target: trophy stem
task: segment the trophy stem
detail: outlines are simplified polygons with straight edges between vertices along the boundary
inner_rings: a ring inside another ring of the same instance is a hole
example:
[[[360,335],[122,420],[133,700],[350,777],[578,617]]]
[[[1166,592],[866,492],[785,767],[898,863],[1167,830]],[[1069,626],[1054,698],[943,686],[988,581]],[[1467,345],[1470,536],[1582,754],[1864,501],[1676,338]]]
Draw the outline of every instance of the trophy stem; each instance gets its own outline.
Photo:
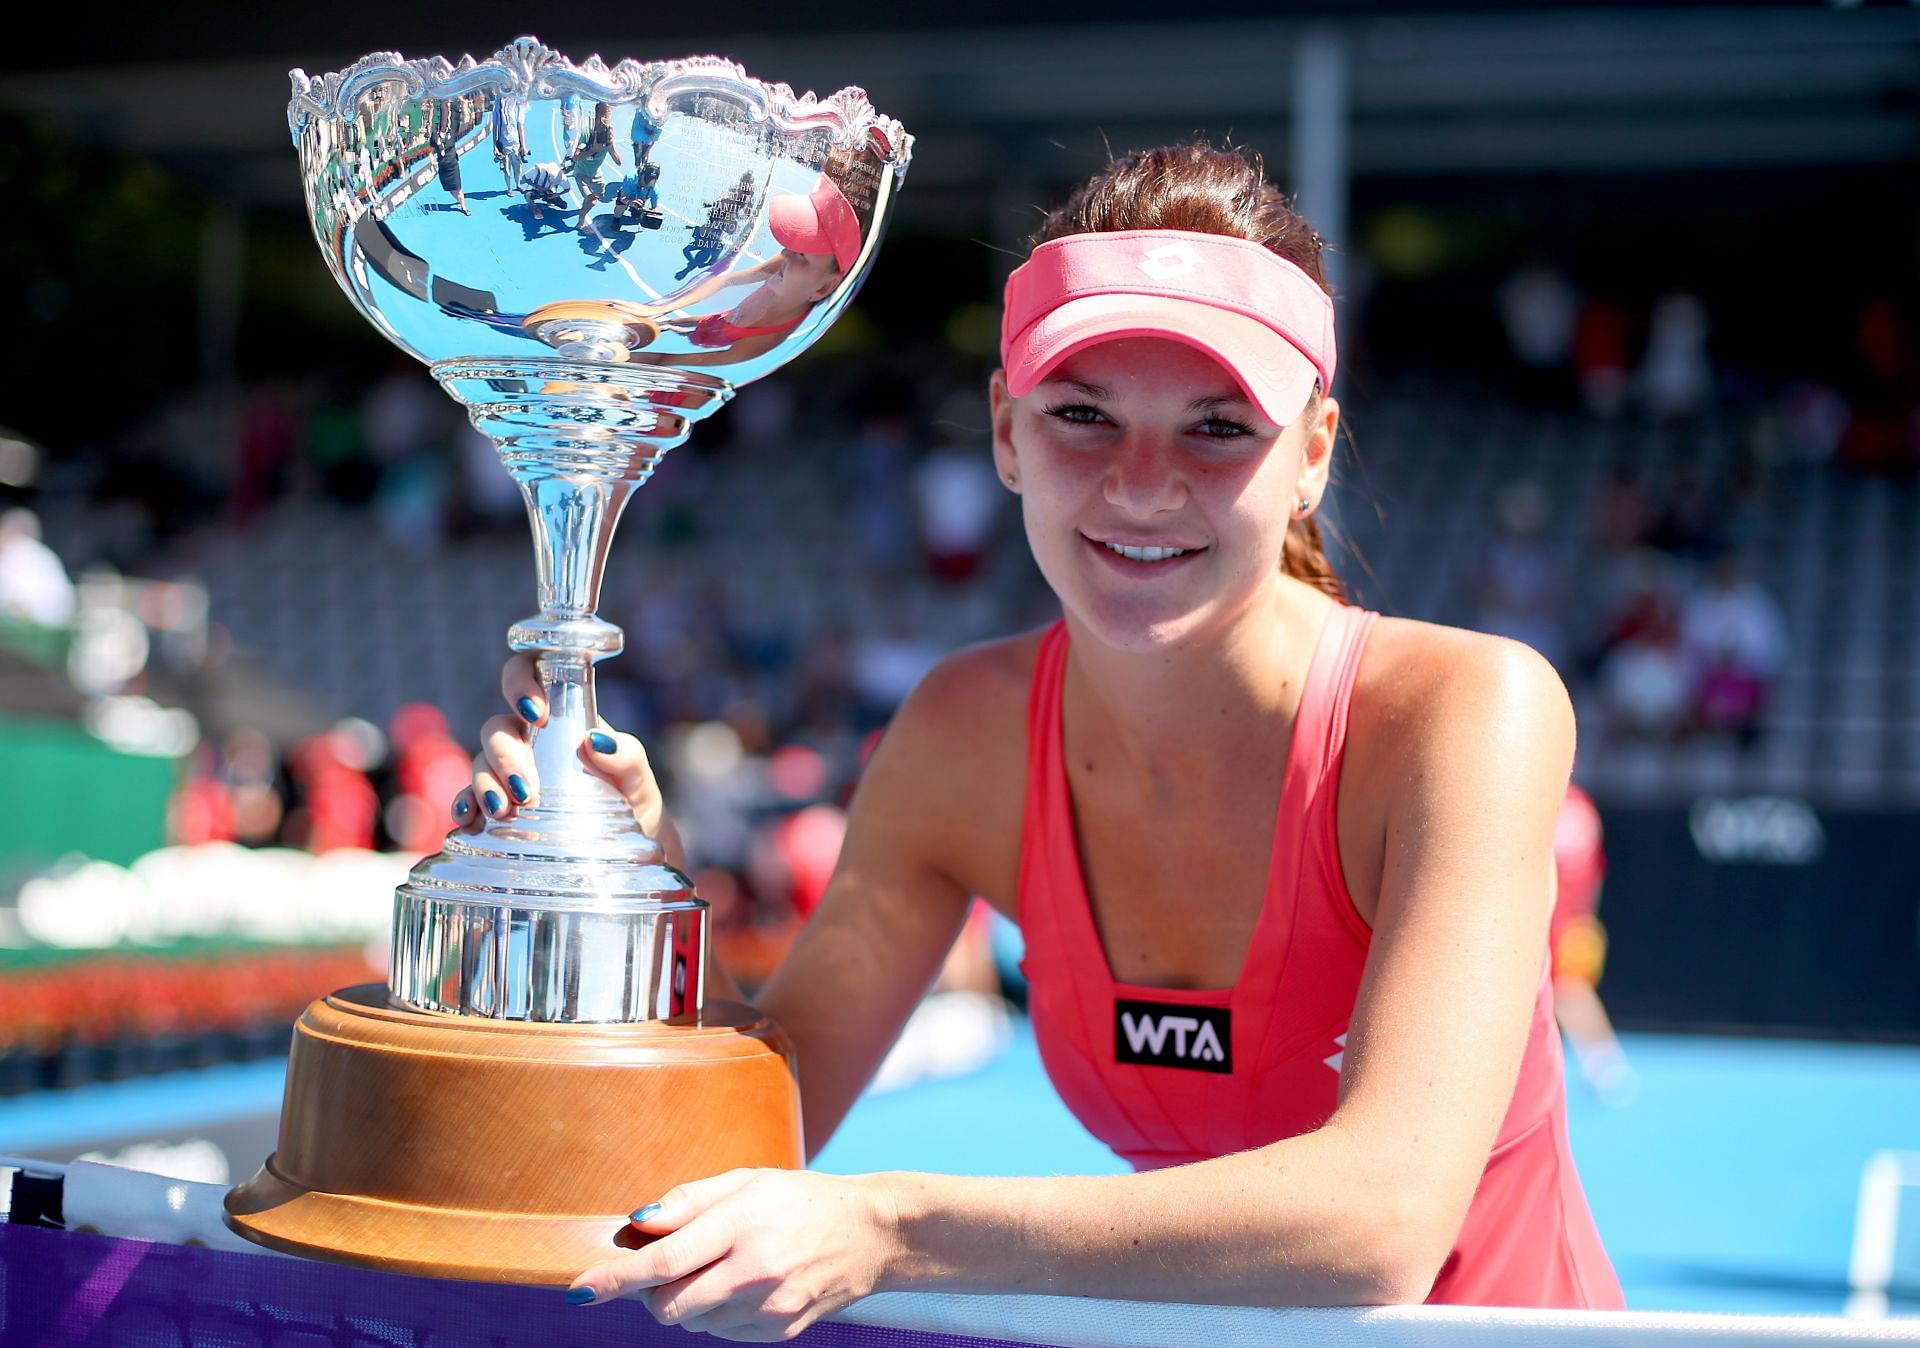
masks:
[[[540,612],[511,626],[507,642],[514,651],[535,654],[548,714],[544,724],[532,730],[530,738],[541,789],[540,811],[551,814],[603,813],[611,796],[622,810],[627,808],[603,781],[585,772],[578,751],[598,720],[593,665],[623,649],[623,632],[596,614],[607,552],[621,513],[638,482],[630,478],[601,478],[577,471],[557,472],[527,463],[525,450],[513,450],[512,457],[521,460],[515,475],[527,504],[535,542]],[[645,452],[636,446],[635,459]]]
[[[603,830],[611,819],[631,811],[609,784],[586,771],[578,752],[597,721],[593,664],[622,650],[623,633],[596,613],[607,555],[621,514],[633,492],[689,430],[688,412],[731,397],[731,386],[709,375],[665,367],[616,363],[591,365],[551,358],[505,360],[466,358],[435,363],[432,371],[448,392],[466,406],[474,425],[493,440],[527,503],[536,554],[539,613],[513,625],[507,637],[512,650],[535,654],[548,710],[547,720],[530,736],[541,797],[515,821],[520,830],[566,834],[587,827]]]

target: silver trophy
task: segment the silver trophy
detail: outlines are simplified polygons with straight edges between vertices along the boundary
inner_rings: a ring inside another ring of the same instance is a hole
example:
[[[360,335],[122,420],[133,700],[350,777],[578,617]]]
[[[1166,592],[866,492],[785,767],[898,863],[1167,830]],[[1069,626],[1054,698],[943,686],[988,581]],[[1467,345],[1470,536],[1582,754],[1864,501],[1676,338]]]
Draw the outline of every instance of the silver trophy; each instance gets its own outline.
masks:
[[[873,257],[912,142],[852,87],[825,98],[756,80],[723,58],[575,63],[528,37],[482,61],[375,54],[316,80],[294,70],[289,114],[314,232],[333,275],[362,314],[395,344],[420,359],[495,445],[526,499],[535,539],[539,612],[510,627],[509,646],[536,655],[550,717],[532,736],[540,801],[472,836],[456,833],[396,891],[389,986],[344,990],[313,1004],[296,1027],[278,1152],[226,1205],[235,1229],[277,1248],[410,1271],[528,1281],[564,1280],[624,1227],[626,1207],[674,1182],[742,1165],[801,1163],[797,1094],[785,1036],[749,1008],[703,998],[707,908],[611,787],[586,771],[578,751],[595,723],[594,663],[622,650],[622,632],[595,613],[610,541],[626,500],[698,420],[814,343],[846,308]]]
[[[704,907],[611,788],[585,771],[577,752],[595,722],[593,664],[620,651],[623,633],[595,613],[607,551],[624,504],[664,455],[741,385],[781,367],[822,336],[859,287],[908,162],[911,140],[852,88],[823,99],[757,81],[723,59],[576,64],[529,37],[482,62],[375,55],[315,80],[295,70],[289,114],[316,236],[334,276],[369,322],[428,367],[497,447],[526,499],[536,544],[539,612],[509,629],[511,648],[536,653],[551,715],[531,742],[542,788],[538,805],[471,838],[456,834],[397,891],[389,990],[398,1002],[423,1009],[523,1020],[619,1022],[697,1012],[705,938]]]

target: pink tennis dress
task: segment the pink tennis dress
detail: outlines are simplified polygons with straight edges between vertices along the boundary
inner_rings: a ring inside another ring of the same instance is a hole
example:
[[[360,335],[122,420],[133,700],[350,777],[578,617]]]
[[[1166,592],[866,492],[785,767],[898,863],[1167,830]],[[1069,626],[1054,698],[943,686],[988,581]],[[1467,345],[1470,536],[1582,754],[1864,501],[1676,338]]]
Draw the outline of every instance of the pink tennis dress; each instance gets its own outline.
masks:
[[[1139,1170],[1222,1156],[1313,1131],[1336,1109],[1344,1042],[1372,935],[1347,892],[1338,852],[1335,810],[1352,691],[1363,645],[1377,615],[1341,605],[1332,611],[1314,654],[1287,761],[1264,902],[1239,980],[1232,989],[1184,990],[1127,984],[1113,978],[1091,912],[1077,850],[1061,741],[1061,692],[1069,638],[1062,622],[1043,637],[1030,690],[1027,788],[1018,892],[1032,1023],[1045,1069],[1063,1100],[1086,1128]],[[1623,1307],[1622,1293],[1591,1217],[1568,1147],[1561,1049],[1544,970],[1516,1090],[1460,1233],[1427,1299],[1433,1303],[1597,1309]]]

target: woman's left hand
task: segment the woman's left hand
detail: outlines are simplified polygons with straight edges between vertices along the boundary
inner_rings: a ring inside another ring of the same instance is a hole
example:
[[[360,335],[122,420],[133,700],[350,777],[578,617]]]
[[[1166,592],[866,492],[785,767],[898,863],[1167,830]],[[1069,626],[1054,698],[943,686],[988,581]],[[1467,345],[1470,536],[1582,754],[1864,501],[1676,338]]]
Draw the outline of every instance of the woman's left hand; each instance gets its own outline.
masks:
[[[873,1177],[850,1177],[776,1169],[735,1170],[672,1188],[633,1227],[654,1240],[643,1248],[597,1265],[581,1274],[572,1287],[593,1289],[595,1304],[626,1295],[640,1295],[660,1322],[736,1340],[779,1341],[794,1337],[819,1318],[875,1291],[895,1241],[894,1213],[886,1188]]]

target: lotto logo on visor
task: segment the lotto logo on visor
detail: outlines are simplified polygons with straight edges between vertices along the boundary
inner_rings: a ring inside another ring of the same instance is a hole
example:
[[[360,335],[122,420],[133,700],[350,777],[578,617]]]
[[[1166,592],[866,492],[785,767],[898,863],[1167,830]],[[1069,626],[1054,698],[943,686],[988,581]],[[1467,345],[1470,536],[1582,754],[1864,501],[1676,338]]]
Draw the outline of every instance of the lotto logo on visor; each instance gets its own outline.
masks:
[[[1335,370],[1334,309],[1327,291],[1301,267],[1251,240],[1175,229],[1078,233],[1044,242],[1008,277],[1001,328],[1001,356],[1009,394],[1022,398],[1063,362],[1090,346],[1129,337],[1167,338],[1197,348],[1225,366],[1263,415],[1282,427],[1299,415],[1317,388],[1331,393]]]
[[[1115,999],[1115,1059],[1118,1063],[1167,1067],[1230,1074],[1232,1069],[1229,1008]]]
[[[1199,269],[1201,262],[1193,247],[1185,242],[1178,242],[1153,249],[1145,254],[1137,269],[1152,280],[1164,280],[1190,275]]]

